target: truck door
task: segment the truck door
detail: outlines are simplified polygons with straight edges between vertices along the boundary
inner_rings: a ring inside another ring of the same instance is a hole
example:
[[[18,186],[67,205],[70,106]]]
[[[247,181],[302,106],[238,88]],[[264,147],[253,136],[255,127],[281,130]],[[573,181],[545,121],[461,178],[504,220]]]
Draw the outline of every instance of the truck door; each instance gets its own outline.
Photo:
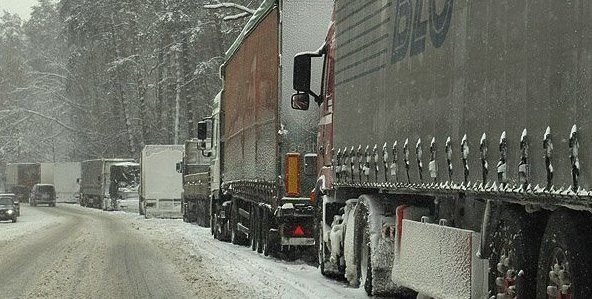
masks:
[[[323,102],[321,106],[321,111],[318,135],[318,154],[320,158],[318,161],[318,169],[320,169],[324,166],[331,166],[332,162],[333,132],[333,123],[334,87],[334,54],[332,33],[333,29],[329,31],[326,47],[326,54],[324,57],[324,64],[322,84],[322,92]]]

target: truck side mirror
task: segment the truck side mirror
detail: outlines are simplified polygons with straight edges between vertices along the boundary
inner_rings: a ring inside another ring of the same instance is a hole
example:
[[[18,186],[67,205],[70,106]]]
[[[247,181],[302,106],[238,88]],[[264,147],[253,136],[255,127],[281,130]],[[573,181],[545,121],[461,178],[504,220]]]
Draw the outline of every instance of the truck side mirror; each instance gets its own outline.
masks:
[[[197,135],[197,139],[201,141],[205,141],[207,138],[207,122],[205,121],[200,121],[199,123],[198,121]]]
[[[302,53],[295,56],[294,60],[293,83],[293,88],[297,91],[306,93],[310,92],[311,70],[311,57],[310,53]]]
[[[308,93],[298,93],[293,95],[291,101],[291,105],[292,109],[299,110],[304,110],[304,111],[309,109],[310,99],[310,98]]]
[[[182,162],[177,162],[176,165],[176,170],[178,173],[182,173],[183,172],[182,169]]]

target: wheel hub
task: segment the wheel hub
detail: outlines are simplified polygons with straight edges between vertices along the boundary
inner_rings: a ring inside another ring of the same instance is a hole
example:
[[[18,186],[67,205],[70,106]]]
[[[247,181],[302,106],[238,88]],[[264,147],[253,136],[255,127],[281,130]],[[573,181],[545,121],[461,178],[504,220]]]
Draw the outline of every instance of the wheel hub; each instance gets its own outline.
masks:
[[[571,299],[571,277],[569,267],[569,262],[568,262],[564,251],[559,248],[555,248],[553,256],[553,263],[549,272],[549,282],[547,288],[547,292],[548,298],[565,299]]]
[[[498,292],[495,298],[500,299],[517,299],[516,283],[518,276],[522,275],[522,271],[517,271],[514,267],[514,259],[515,253],[513,249],[509,250],[505,249],[501,253],[496,269],[499,276],[495,280]]]

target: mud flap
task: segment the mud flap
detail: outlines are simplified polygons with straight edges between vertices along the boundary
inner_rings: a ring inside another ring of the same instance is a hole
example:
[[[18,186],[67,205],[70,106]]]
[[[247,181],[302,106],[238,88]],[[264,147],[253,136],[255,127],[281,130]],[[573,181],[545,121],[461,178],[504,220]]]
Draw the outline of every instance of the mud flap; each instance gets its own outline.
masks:
[[[487,273],[488,261],[478,258],[476,254],[480,246],[480,234],[473,231],[404,219],[396,237],[395,255],[392,274],[393,281],[399,285],[411,288],[421,293],[437,298],[487,298]]]

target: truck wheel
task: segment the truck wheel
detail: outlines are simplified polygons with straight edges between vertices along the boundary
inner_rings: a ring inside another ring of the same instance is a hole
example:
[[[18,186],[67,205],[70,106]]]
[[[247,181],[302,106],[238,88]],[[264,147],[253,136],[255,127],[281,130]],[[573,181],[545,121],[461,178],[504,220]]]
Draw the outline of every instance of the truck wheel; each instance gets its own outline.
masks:
[[[138,205],[139,215],[145,215],[145,213],[142,202],[140,199]]]
[[[209,210],[209,215],[210,215],[209,219],[210,231],[212,235],[213,235],[215,239],[219,239],[220,238],[216,237],[217,233],[217,222],[215,210],[215,206],[212,199],[210,199]]]
[[[521,208],[512,206],[502,206],[493,226],[492,237],[492,253],[489,260],[489,291],[491,296],[502,298],[535,298],[535,288],[537,268],[538,245],[540,244],[540,235],[537,223],[533,218],[528,216]]]
[[[265,212],[264,208],[259,208],[258,211],[258,215],[257,222],[258,220],[257,240],[257,252],[259,253],[263,253],[263,243],[264,245],[263,237],[264,231],[263,229],[265,220],[263,216]]]
[[[329,260],[324,240],[323,239],[323,235],[322,231],[323,223],[319,221],[319,232],[317,236],[318,258],[320,271],[323,276],[330,276],[329,272],[326,271],[325,266],[329,261]]]
[[[12,223],[16,223],[17,221],[17,217],[15,217],[12,219]]]
[[[589,236],[592,226],[589,216],[583,213],[564,210],[558,210],[549,217],[548,222],[542,241],[538,266],[537,285],[537,298],[588,298],[592,293],[592,251],[592,240]]]
[[[368,220],[369,214],[368,209],[363,201],[358,204],[355,224],[354,249],[357,271],[357,275],[359,286],[363,287],[369,296],[373,296],[373,281],[372,276],[371,253],[370,233],[368,225]]]
[[[236,200],[232,200],[231,213],[231,225],[230,230],[231,228],[231,233],[230,240],[231,238],[231,243],[237,245],[246,245],[245,237],[241,235],[242,233],[238,231],[238,225],[239,221],[238,221],[240,216],[238,212],[238,204]]]
[[[258,218],[257,208],[255,205],[251,205],[250,219],[249,224],[250,222],[249,233],[249,238],[251,249],[256,252],[257,242],[257,238],[258,238],[257,234]]]
[[[270,211],[265,210],[263,214],[262,237],[263,235],[263,252],[264,256],[271,256],[275,255],[276,247],[275,241],[272,235],[271,228],[272,227],[271,223]]]

